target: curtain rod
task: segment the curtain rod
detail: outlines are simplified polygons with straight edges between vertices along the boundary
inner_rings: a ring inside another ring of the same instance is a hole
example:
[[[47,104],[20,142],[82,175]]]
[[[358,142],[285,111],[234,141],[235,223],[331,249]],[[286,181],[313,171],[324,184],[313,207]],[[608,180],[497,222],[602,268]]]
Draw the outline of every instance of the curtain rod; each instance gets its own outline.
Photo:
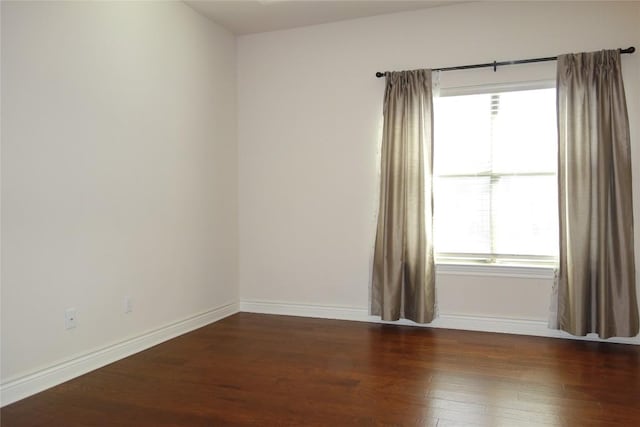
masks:
[[[493,67],[495,73],[497,66],[512,65],[530,63],[544,62],[557,60],[557,56],[553,56],[551,57],[547,57],[537,58],[518,60],[487,63],[468,65],[456,66],[432,69],[432,71],[449,71]],[[634,53],[636,49],[633,46],[625,49],[618,49],[621,54],[630,54]],[[387,72],[376,72],[376,77],[380,78],[385,76]]]

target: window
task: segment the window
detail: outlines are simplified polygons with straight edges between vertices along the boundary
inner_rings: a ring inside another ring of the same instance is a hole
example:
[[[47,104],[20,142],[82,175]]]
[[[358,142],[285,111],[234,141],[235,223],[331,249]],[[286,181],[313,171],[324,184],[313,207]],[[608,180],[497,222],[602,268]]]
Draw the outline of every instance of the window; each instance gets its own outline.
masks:
[[[557,138],[554,88],[533,89],[512,90],[447,96],[446,92],[436,100],[434,111],[434,244],[437,262],[476,262],[491,263],[516,262],[528,264],[555,262],[558,253],[557,168]]]

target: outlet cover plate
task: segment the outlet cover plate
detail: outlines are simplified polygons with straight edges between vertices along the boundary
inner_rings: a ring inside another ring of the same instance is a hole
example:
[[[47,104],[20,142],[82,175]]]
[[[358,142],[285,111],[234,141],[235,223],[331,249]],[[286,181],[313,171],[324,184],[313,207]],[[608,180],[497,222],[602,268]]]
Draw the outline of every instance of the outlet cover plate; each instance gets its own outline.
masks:
[[[76,309],[74,308],[69,308],[65,310],[65,328],[68,329],[72,329],[76,327],[77,325],[77,320]]]

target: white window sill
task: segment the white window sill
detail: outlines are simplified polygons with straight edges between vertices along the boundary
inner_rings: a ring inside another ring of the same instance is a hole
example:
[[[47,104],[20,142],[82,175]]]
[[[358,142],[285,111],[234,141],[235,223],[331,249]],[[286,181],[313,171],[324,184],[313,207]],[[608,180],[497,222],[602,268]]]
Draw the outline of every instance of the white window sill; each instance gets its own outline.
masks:
[[[499,265],[493,264],[489,265],[457,263],[436,263],[436,274],[441,275],[476,276],[505,277],[535,279],[543,279],[554,280],[555,266],[531,266],[509,265]]]

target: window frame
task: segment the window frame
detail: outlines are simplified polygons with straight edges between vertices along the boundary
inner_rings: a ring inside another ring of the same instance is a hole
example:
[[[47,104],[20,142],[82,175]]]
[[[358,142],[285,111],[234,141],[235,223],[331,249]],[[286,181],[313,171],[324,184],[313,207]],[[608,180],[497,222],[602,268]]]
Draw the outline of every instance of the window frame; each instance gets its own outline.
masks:
[[[551,270],[558,267],[558,256],[504,254],[457,253],[436,252],[434,247],[434,256],[436,265],[445,267],[448,272],[452,267],[456,271],[461,271],[467,268],[475,269],[479,268],[488,272],[494,269],[504,269],[523,268],[534,271],[539,270]],[[514,82],[455,87],[437,88],[434,98],[510,92],[556,88],[556,80],[537,80],[533,81]],[[558,173],[546,172],[500,173],[489,171],[473,174],[442,174],[437,177],[488,177],[491,182],[504,176],[556,176]],[[437,109],[437,100],[433,106]]]

